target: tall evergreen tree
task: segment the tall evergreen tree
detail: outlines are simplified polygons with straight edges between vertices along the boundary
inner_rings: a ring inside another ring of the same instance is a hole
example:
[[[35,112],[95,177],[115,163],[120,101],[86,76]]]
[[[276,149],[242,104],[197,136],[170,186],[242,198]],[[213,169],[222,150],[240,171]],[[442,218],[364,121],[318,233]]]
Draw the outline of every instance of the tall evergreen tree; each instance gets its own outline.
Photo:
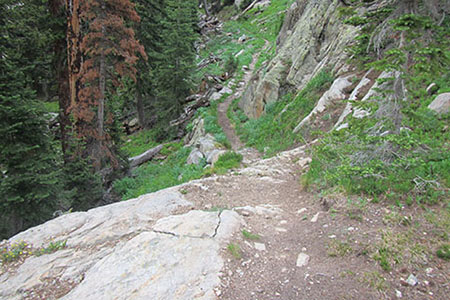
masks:
[[[155,104],[157,100],[157,78],[158,74],[156,71],[157,67],[162,63],[163,58],[161,54],[164,42],[164,38],[161,30],[162,22],[165,17],[165,0],[133,0],[136,4],[136,10],[142,20],[135,26],[137,38],[144,47],[148,60],[140,59],[137,64],[136,101],[135,107],[137,112],[139,123],[141,127],[147,127],[151,121],[147,115]]]
[[[40,76],[48,72],[50,47],[54,39],[48,27],[49,14],[46,1],[30,0],[26,4],[12,0],[0,0],[0,141],[0,226],[0,236],[5,237],[49,218],[57,206],[59,187],[57,161],[44,114],[37,101],[35,88]]]
[[[162,24],[162,34],[164,41],[161,53],[162,57],[161,63],[157,68],[158,77],[157,82],[159,99],[158,100],[158,107],[160,119],[168,121],[178,116],[181,111],[181,104],[185,97],[190,94],[193,86],[192,75],[195,68],[195,49],[194,44],[197,39],[196,28],[198,19],[197,12],[197,1],[193,0],[182,1],[176,0],[165,0],[166,16]]]
[[[144,49],[136,39],[133,29],[127,26],[127,22],[138,22],[139,18],[132,3],[128,0],[93,0],[82,2],[80,6],[80,17],[89,29],[83,36],[80,48],[84,58],[81,69],[79,82],[81,85],[76,103],[72,108],[79,137],[84,140],[89,155],[93,163],[94,168],[99,171],[106,166],[110,166],[114,169],[119,168],[119,161],[111,135],[110,126],[114,120],[112,112],[107,109],[106,99],[109,93],[114,93],[114,87],[118,86],[121,78],[129,77],[135,80],[136,70],[135,65],[138,59],[137,53],[146,58]]]

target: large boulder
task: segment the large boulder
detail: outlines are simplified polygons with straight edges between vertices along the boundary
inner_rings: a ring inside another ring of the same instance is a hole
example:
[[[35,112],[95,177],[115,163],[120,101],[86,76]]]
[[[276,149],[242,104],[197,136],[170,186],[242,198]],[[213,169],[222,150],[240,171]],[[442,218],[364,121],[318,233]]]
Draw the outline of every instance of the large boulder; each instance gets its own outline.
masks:
[[[196,148],[194,148],[191,152],[187,159],[186,164],[190,165],[191,164],[199,164],[204,157],[203,153]]]
[[[206,162],[209,164],[213,165],[217,162],[220,157],[221,156],[227,152],[226,150],[215,149],[208,153],[207,157],[206,158]]]
[[[297,133],[302,127],[311,122],[315,115],[321,113],[325,111],[327,107],[339,100],[345,99],[346,95],[346,89],[353,85],[352,81],[353,75],[349,75],[337,78],[333,83],[329,90],[322,95],[317,104],[310,114],[306,117],[294,128],[293,132]]]
[[[206,132],[205,134],[204,122],[203,118],[199,117],[200,118],[195,119],[192,124],[192,129],[186,136],[184,140],[186,146],[189,147],[195,145],[201,137],[205,136]]]
[[[436,113],[436,114],[441,115],[448,114],[450,111],[450,93],[444,93],[439,95],[435,98],[435,99],[428,107],[428,108]]]
[[[217,144],[214,137],[211,134],[207,134],[207,135],[200,137],[196,145],[200,151],[201,152],[206,156],[212,151],[216,149],[217,149]]]

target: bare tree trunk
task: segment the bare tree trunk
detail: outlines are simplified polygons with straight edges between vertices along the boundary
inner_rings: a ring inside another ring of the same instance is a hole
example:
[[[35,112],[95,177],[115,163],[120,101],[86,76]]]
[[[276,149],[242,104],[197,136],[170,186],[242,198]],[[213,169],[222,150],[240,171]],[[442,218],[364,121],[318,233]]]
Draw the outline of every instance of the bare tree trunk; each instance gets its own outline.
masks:
[[[100,67],[99,82],[100,96],[99,100],[97,120],[98,122],[97,128],[99,137],[102,140],[104,136],[104,117],[105,105],[106,83],[106,66],[105,57],[102,53],[100,60]]]
[[[68,148],[69,131],[71,127],[70,112],[69,113],[70,105],[69,73],[69,70],[66,64],[68,44],[67,34],[68,30],[68,26],[66,29],[66,37],[57,40],[54,47],[56,55],[58,58],[54,66],[58,82],[59,117],[61,140],[61,147],[62,149],[64,162],[68,163],[68,156],[67,152]],[[69,14],[68,7],[65,0],[50,0],[49,5],[53,16],[57,17],[61,15],[63,10]]]
[[[68,15],[67,42],[67,47],[68,67],[69,83],[70,107],[73,108],[76,106],[77,92],[77,81],[81,67],[81,62],[80,43],[81,39],[80,32],[80,24],[79,9],[80,5],[79,0],[66,0],[66,3],[68,11]]]
[[[139,90],[139,86],[137,83],[136,92],[136,101],[137,101],[136,105],[138,120],[139,124],[143,129],[146,125],[146,123],[144,109],[144,105],[142,95],[140,91]]]
[[[210,16],[210,11],[209,13],[208,7],[207,0],[203,0],[203,4],[205,11],[205,12],[208,17]]]

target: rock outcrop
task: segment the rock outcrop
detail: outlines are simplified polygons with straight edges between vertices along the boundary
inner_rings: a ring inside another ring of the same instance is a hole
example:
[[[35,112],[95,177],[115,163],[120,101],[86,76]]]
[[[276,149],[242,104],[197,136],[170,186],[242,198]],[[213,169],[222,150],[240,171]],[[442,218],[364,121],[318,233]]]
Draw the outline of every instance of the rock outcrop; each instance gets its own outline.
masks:
[[[358,29],[352,26],[344,25],[340,20],[336,9],[341,5],[339,0],[313,1],[297,0],[288,10],[278,41],[278,49],[276,57],[264,68],[258,71],[252,78],[243,95],[240,106],[249,117],[258,118],[264,111],[266,104],[277,101],[285,89],[294,87],[298,90],[302,89],[312,77],[325,68],[329,68],[336,72],[344,66],[348,57],[345,49],[353,40],[357,33]]]
[[[239,229],[243,221],[237,213],[232,211],[213,212],[201,211],[188,211],[192,206],[175,187],[131,200],[93,209],[87,212],[80,212],[64,215],[46,223],[28,230],[10,239],[10,242],[26,241],[35,246],[43,246],[54,240],[67,240],[67,248],[46,255],[29,257],[14,270],[7,270],[0,275],[0,299],[95,299],[215,299],[214,288],[220,284],[219,273],[223,266],[223,261],[219,254],[224,245],[234,232]]]
[[[216,141],[214,137],[210,134],[205,132],[204,123],[203,118],[199,117],[193,121],[193,128],[191,132],[186,136],[185,141],[185,145],[188,147],[193,147],[193,148],[187,160],[187,164],[198,164],[203,160],[201,159],[206,159],[206,163],[213,165],[219,158],[222,155],[226,152],[221,144]]]

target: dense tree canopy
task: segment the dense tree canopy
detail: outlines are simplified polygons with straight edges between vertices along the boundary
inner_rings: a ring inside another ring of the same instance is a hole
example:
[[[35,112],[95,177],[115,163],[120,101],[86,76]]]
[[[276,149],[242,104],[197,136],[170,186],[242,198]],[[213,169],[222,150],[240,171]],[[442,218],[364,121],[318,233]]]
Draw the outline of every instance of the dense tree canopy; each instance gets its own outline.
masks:
[[[2,0],[0,6],[0,141],[0,197],[0,232],[1,236],[12,234],[41,220],[49,217],[57,206],[59,185],[58,178],[57,159],[44,112],[37,102],[37,92],[40,82],[45,81],[50,74],[51,48],[49,47],[55,38],[50,29],[48,9],[40,1],[30,1],[25,5],[9,0]]]
[[[58,209],[87,209],[106,200],[101,191],[107,190],[114,175],[127,164],[119,150],[122,132],[119,122],[125,115],[137,113],[141,126],[157,126],[157,122],[167,123],[166,118],[175,117],[180,109],[180,99],[185,98],[192,87],[191,76],[195,56],[194,43],[196,39],[195,27],[197,23],[197,1],[155,0],[89,0],[32,0],[24,2],[15,0],[0,0],[0,140],[0,196],[0,236],[7,236],[47,219]],[[59,130],[57,135],[49,129],[49,115],[43,110],[42,102],[59,101]]]

